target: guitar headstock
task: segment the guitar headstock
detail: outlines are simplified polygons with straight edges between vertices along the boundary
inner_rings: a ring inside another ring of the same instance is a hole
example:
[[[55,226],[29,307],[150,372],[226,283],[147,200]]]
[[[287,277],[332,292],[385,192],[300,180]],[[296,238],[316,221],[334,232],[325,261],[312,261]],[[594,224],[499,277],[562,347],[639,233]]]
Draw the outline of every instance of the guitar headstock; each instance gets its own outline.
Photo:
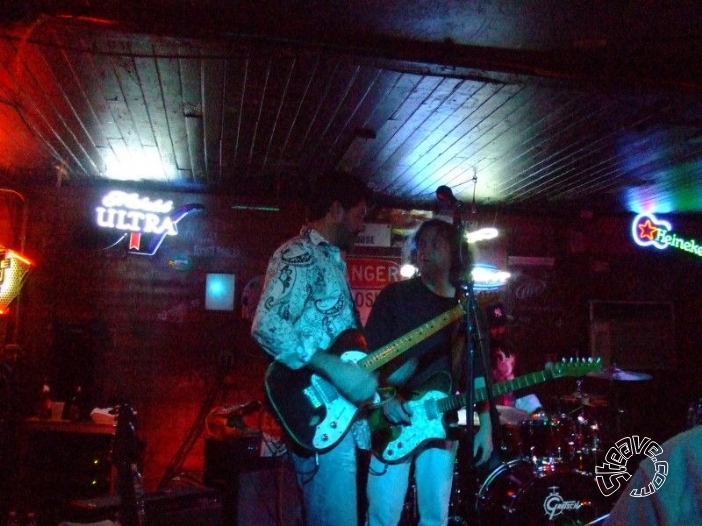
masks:
[[[559,362],[554,363],[548,370],[553,377],[553,378],[568,377],[575,377],[582,376],[588,373],[602,370],[602,360],[600,357],[596,358],[588,357],[590,358],[564,358]]]

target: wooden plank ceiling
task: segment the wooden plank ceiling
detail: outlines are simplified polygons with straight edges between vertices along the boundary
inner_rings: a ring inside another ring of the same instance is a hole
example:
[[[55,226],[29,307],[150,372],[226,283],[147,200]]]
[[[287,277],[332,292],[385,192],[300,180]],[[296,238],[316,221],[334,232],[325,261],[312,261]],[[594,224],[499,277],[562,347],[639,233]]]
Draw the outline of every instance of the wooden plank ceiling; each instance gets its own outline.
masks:
[[[273,199],[302,195],[320,172],[330,169],[351,170],[363,176],[377,193],[381,204],[410,208],[434,207],[438,185],[450,186],[458,198],[481,205],[530,209],[591,207],[612,211],[702,212],[699,188],[702,158],[701,8],[694,2],[666,6],[644,1],[640,7],[615,3],[509,2],[407,1],[329,3],[313,2],[235,2],[229,7],[206,0],[196,3],[177,0],[143,3],[58,1],[51,7],[9,1],[0,30],[0,184],[15,189],[31,184],[96,185],[115,180],[136,181],[145,187],[222,193],[247,199]]]

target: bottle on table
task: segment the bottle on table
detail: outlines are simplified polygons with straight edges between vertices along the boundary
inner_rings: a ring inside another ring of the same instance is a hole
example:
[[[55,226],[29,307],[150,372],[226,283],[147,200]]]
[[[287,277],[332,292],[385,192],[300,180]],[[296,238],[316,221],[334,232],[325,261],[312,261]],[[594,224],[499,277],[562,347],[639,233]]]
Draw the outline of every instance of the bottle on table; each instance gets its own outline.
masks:
[[[50,385],[47,378],[43,383],[37,414],[38,418],[43,419],[50,419],[52,415],[52,397]]]
[[[69,401],[66,408],[65,413],[65,419],[76,422],[82,420],[83,412],[83,397],[82,386],[76,384],[72,397]]]

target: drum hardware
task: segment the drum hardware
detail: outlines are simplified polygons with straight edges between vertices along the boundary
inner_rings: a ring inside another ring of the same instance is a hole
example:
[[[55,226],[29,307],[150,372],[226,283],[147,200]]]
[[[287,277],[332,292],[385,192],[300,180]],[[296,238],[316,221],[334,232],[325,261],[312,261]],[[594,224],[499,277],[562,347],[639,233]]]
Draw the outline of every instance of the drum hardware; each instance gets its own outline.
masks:
[[[568,404],[573,404],[595,408],[606,407],[609,405],[607,401],[603,395],[594,395],[592,394],[575,392],[575,393],[568,395],[563,395],[559,397],[559,400]]]
[[[613,442],[627,434],[627,429],[624,428],[624,420],[628,412],[620,404],[620,396],[622,388],[626,387],[631,382],[637,382],[650,380],[652,376],[645,373],[621,370],[615,364],[600,371],[587,372],[587,376],[595,379],[606,380],[608,383],[608,398],[611,406],[609,418],[610,418],[610,424],[607,430],[609,433],[604,435],[608,442]]]
[[[467,489],[463,487],[459,467],[460,464],[457,459],[454,469],[453,481],[449,505],[449,513],[448,526],[468,526],[470,522],[462,515],[465,509],[463,492]],[[406,496],[403,506],[400,520],[397,526],[416,526],[419,520],[419,513],[418,506],[416,482],[413,474],[411,474]]]
[[[454,469],[454,473],[450,500],[449,507],[449,513],[448,526],[468,526],[468,520],[463,516],[464,508],[464,494],[465,488],[461,485],[459,463],[457,458]]]
[[[609,517],[610,513],[607,513],[603,515],[590,522],[587,523],[583,526],[594,526],[600,524],[601,524]]]
[[[594,408],[606,407],[609,405],[604,395],[588,393],[583,390],[583,379],[578,379],[576,382],[576,389],[573,393],[557,397],[560,408],[561,402],[568,404],[572,407],[574,405],[578,406],[575,411],[579,410],[582,406]]]

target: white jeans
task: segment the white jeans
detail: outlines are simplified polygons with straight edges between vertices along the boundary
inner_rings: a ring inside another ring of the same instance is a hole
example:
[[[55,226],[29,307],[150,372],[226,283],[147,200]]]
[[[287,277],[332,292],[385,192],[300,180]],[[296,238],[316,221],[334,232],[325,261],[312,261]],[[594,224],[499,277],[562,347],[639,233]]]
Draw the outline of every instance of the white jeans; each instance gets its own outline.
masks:
[[[352,432],[348,432],[342,440],[330,450],[318,454],[318,465],[316,465],[315,455],[306,457],[292,454],[298,482],[302,490],[304,503],[305,521],[306,526],[358,526],[357,503],[357,448]]]
[[[414,462],[414,473],[417,495],[417,505],[420,519],[417,526],[444,526],[448,524],[450,500],[458,441],[436,441],[431,443],[431,447],[426,447],[399,463],[385,464],[375,456],[371,458],[367,487],[368,507],[367,526],[396,526],[400,520],[407,492],[412,462]]]

